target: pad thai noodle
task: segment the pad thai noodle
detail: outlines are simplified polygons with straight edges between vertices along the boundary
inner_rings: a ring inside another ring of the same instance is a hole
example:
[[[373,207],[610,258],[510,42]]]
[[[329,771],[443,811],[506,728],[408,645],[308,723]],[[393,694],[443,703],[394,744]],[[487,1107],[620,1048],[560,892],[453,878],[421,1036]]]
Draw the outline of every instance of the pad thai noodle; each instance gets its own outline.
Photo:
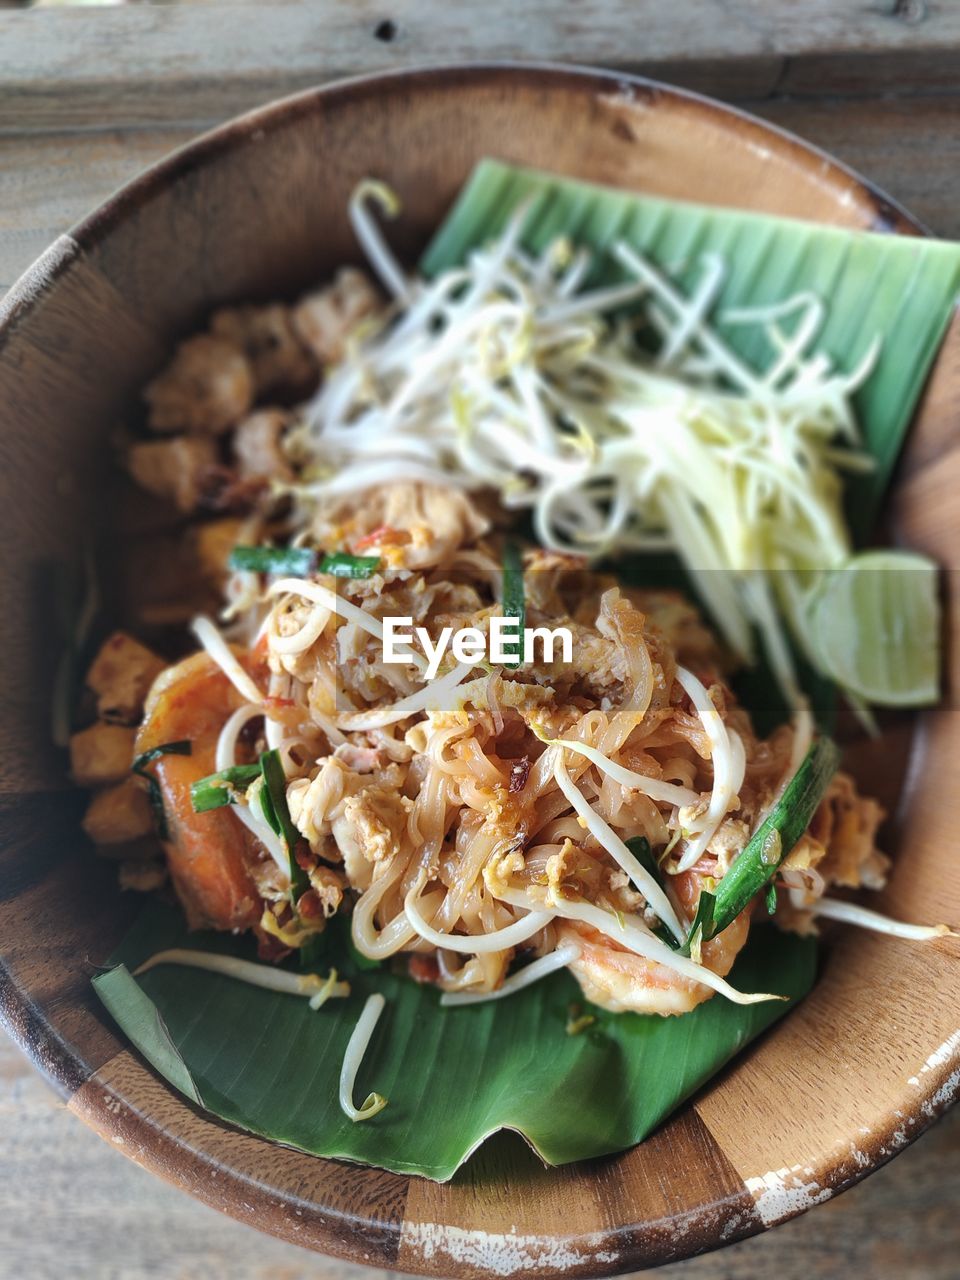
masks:
[[[837,468],[857,460],[829,442],[850,420],[847,396],[865,369],[844,382],[817,370],[796,342],[762,395],[763,417],[705,327],[706,306],[654,309],[677,367],[646,364],[608,313],[650,290],[650,271],[635,269],[644,286],[580,294],[581,260],[567,248],[531,261],[518,250],[516,229],[466,267],[429,282],[408,277],[391,258],[361,197],[352,212],[387,298],[364,272],[351,268],[297,304],[227,308],[205,332],[186,340],[146,392],[150,438],[129,448],[129,469],[140,485],[202,520],[194,537],[222,595],[221,608],[193,620],[194,652],[170,665],[126,634],[111,636],[89,674],[99,720],[73,739],[74,774],[98,790],[86,826],[98,844],[131,842],[157,824],[172,884],[192,927],[254,933],[262,962],[283,961],[343,915],[354,950],[369,961],[394,961],[453,1005],[501,997],[566,967],[591,1003],[614,1010],[679,1016],[715,994],[744,1004],[773,997],[736,988],[726,979],[757,918],[809,932],[820,915],[924,939],[942,930],[896,923],[832,896],[833,889],[882,888],[889,862],[875,844],[884,811],[832,767],[787,848],[775,821],[790,785],[800,785],[819,740],[762,581],[750,607],[715,579],[702,594],[718,606],[720,636],[679,592],[625,587],[596,557],[623,548],[641,550],[703,535],[676,477],[661,468],[672,520],[644,519],[615,477],[629,451],[612,449],[596,406],[646,377],[648,410],[668,415],[691,396],[735,432],[783,412],[801,461],[790,485],[811,484],[791,508],[771,475],[731,486],[755,504],[784,502],[809,546],[819,530],[842,544]],[[793,717],[762,737],[730,685],[753,623],[768,637]],[[730,919],[712,913],[732,872],[757,847],[757,878]],[[496,662],[487,643],[505,616],[534,634],[531,649]],[[154,860],[124,861],[127,884],[152,888],[164,874]],[[415,638],[400,661],[386,661],[385,633],[399,619]],[[335,976],[302,988],[315,999],[338,993]],[[449,639],[467,632],[476,651],[458,658]],[[547,633],[568,632],[569,650],[547,652]],[[534,534],[526,537],[515,512],[534,509]],[[722,395],[708,375],[718,364],[726,380]],[[133,754],[139,776],[122,780]]]

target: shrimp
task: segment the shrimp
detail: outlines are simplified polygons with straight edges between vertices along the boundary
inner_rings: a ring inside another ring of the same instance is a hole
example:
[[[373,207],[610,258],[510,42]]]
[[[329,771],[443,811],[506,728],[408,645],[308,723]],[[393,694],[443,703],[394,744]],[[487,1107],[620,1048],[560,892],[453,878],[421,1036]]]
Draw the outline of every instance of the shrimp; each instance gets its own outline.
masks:
[[[262,854],[255,839],[226,807],[198,815],[192,807],[190,784],[215,771],[216,742],[225,720],[243,701],[230,682],[206,654],[199,653],[171,667],[157,679],[148,695],[143,723],[137,735],[136,752],[142,753],[169,742],[186,739],[192,741],[191,755],[161,755],[151,766],[161,787],[169,834],[164,846],[171,877],[191,927],[242,930],[255,924],[261,916],[260,898],[250,868]]]
[[[666,966],[641,957],[619,945],[614,939],[578,922],[564,921],[558,928],[558,945],[572,941],[579,946],[581,955],[568,966],[577,979],[587,1000],[614,1013],[628,1011],[667,1016],[687,1013],[714,994],[707,986],[685,978]],[[750,913],[743,911],[722,933],[702,944],[701,963],[720,976],[726,977],[747,940],[750,926]],[[693,869],[673,878],[671,884],[688,919],[693,919],[701,888],[699,875]]]

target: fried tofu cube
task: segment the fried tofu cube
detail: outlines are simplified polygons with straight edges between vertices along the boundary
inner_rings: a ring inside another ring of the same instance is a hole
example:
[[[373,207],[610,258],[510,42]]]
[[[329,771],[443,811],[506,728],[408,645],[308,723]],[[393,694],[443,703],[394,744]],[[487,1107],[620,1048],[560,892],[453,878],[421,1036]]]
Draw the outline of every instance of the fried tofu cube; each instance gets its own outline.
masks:
[[[255,389],[255,397],[259,399],[275,392],[288,395],[309,393],[316,385],[319,374],[317,363],[296,332],[289,309],[281,304],[270,304],[265,306],[248,305],[220,310],[213,316],[210,327],[213,335],[231,342],[244,353],[251,367]]]
[[[118,869],[118,879],[121,890],[128,890],[138,892],[151,892],[160,888],[166,883],[167,877],[166,865],[162,861],[153,860],[149,861],[125,861],[120,863]]]
[[[278,409],[265,409],[250,415],[236,429],[232,443],[241,476],[247,478],[290,480],[293,474],[289,464],[282,451],[281,442],[289,420],[289,415]]]
[[[332,284],[303,298],[293,311],[293,325],[300,338],[323,365],[334,363],[342,359],[349,339],[364,321],[379,314],[383,309],[383,303],[368,277],[356,268],[343,268],[337,274]]]
[[[97,696],[98,712],[101,719],[116,723],[134,724],[140,717],[146,696],[154,680],[167,665],[159,656],[124,632],[117,631],[106,640],[87,675],[87,684]]]
[[[111,845],[135,840],[148,834],[152,830],[153,820],[152,811],[147,793],[142,785],[136,778],[131,776],[124,781],[95,793],[84,817],[82,825],[88,836],[96,845]]]
[[[93,787],[121,781],[129,774],[133,757],[136,732],[135,728],[102,722],[98,722],[88,728],[71,736],[70,743],[71,772],[74,779],[81,786]]]
[[[212,438],[201,436],[182,436],[166,441],[147,442],[134,444],[127,455],[127,467],[134,481],[143,489],[175,504],[181,512],[192,513],[199,505],[204,492],[204,483],[218,463],[216,446]]]
[[[181,343],[171,363],[147,388],[144,394],[149,410],[149,426],[156,431],[219,434],[234,425],[249,411],[254,399],[253,371],[244,353],[234,342],[209,334],[200,334]]]
[[[228,563],[231,552],[240,542],[245,521],[239,518],[227,517],[197,525],[191,532],[193,546],[196,558],[205,577],[220,584],[228,571]]]

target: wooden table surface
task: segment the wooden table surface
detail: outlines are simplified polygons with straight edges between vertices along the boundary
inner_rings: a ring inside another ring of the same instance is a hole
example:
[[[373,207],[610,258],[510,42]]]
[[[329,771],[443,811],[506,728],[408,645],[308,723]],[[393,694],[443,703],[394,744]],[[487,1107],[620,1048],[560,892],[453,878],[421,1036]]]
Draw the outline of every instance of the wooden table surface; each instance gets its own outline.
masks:
[[[507,0],[325,0],[226,5],[202,2],[186,5],[0,13],[0,292],[58,234],[136,172],[216,121],[281,94],[347,74],[441,60],[511,58],[555,59],[653,74],[735,102],[835,153],[884,188],[940,235],[960,237],[960,4],[922,0],[566,0],[566,4]],[[11,1043],[0,1040],[0,1277],[155,1277],[198,1280],[317,1277],[363,1280],[367,1270],[316,1257],[224,1218],[133,1166],[68,1115]],[[794,1222],[714,1255],[665,1268],[662,1275],[697,1280],[775,1275],[782,1280],[884,1276],[893,1280],[954,1280],[960,1270],[960,1109],[865,1184]]]

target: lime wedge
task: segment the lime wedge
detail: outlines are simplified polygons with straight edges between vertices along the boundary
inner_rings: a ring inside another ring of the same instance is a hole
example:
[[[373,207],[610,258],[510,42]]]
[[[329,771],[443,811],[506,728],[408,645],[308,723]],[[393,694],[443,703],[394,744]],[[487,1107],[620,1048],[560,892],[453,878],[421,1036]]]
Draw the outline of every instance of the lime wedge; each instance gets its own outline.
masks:
[[[836,680],[845,689],[876,705],[913,706],[935,703],[939,696],[940,652],[940,613],[937,588],[938,566],[920,554],[890,550],[878,550],[858,554],[838,568],[827,572],[817,587],[810,606],[810,644],[824,674]]]

